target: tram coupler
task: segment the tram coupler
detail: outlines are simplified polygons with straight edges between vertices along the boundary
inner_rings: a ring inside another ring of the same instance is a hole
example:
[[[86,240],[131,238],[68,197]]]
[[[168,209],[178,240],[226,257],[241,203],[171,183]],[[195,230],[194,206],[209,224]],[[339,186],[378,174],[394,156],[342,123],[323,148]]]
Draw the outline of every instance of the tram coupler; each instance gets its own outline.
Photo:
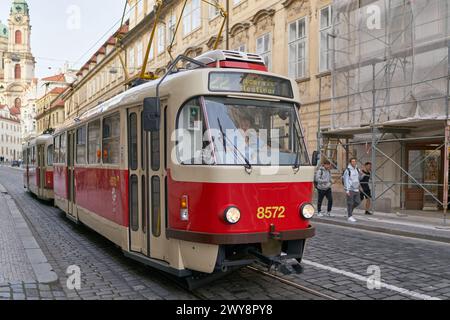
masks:
[[[262,253],[256,250],[249,250],[249,253],[253,255],[268,268],[268,272],[275,270],[280,272],[285,275],[296,274],[300,274],[303,272],[303,268],[301,264],[295,259],[289,258],[285,256],[277,257],[271,257],[263,255]]]

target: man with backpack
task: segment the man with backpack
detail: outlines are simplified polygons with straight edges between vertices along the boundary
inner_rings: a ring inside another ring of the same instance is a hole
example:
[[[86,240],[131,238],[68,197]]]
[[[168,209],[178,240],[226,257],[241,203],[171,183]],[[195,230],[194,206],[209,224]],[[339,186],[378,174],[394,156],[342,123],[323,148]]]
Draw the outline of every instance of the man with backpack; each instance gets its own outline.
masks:
[[[354,158],[352,158],[347,168],[343,174],[343,181],[344,187],[347,197],[347,203],[348,221],[354,223],[358,221],[353,217],[353,212],[355,208],[359,206],[361,202],[360,189],[360,172],[357,166],[357,160]]]
[[[315,185],[318,191],[318,217],[323,217],[324,216],[321,210],[323,200],[326,196],[328,202],[327,207],[327,216],[331,217],[332,215],[331,211],[333,203],[332,192],[331,186],[332,186],[331,165],[330,161],[325,160],[322,165],[316,173],[314,181],[315,181]]]

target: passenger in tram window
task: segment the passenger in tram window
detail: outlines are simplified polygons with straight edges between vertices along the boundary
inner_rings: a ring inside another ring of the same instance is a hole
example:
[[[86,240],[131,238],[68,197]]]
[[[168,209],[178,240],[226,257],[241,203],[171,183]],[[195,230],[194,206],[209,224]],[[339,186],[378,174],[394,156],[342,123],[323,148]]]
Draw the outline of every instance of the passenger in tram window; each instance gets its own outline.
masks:
[[[259,139],[257,131],[252,124],[252,119],[248,116],[243,116],[239,121],[239,130],[242,131],[245,144],[244,149],[246,149],[242,153],[253,163],[257,162],[258,151],[263,147],[263,142]]]

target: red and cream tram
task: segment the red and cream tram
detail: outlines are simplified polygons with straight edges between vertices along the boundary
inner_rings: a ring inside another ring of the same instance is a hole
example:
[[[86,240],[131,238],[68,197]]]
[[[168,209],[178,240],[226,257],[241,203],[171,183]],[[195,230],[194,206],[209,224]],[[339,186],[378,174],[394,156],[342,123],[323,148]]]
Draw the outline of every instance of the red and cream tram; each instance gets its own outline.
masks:
[[[308,156],[298,116],[299,96],[295,81],[267,72],[260,56],[228,51],[212,51],[194,60],[181,56],[170,66],[169,71],[163,78],[136,86],[89,111],[71,124],[54,134],[54,175],[55,205],[64,210],[69,218],[87,225],[120,246],[127,256],[180,277],[193,278],[222,272],[258,261],[268,265],[283,265],[286,260],[297,261],[293,268],[299,272],[306,239],[314,235],[314,228],[309,224],[315,210],[312,205],[314,168]],[[253,138],[264,130],[272,142],[254,144],[252,152],[244,148],[241,152],[231,140],[247,141],[243,130],[244,126],[252,126]],[[255,154],[260,146],[270,155],[277,154],[277,163],[264,162]],[[178,62],[187,59],[194,68],[187,70],[175,70]]]
[[[54,153],[53,148],[53,139],[52,135],[44,134],[28,142],[23,148],[24,167],[25,171],[23,177],[24,188],[38,197],[43,200],[53,200],[53,157]]]

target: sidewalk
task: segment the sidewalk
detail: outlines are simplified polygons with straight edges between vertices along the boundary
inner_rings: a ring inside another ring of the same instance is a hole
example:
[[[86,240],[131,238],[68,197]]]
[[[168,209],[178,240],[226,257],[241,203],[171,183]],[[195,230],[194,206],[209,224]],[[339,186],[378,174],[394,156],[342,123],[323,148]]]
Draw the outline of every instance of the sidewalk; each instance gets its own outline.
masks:
[[[0,183],[0,280],[0,284],[5,283],[36,282],[44,284],[49,284],[58,280],[57,276],[40,248],[22,215],[15,203],[4,187]]]
[[[396,235],[429,240],[450,243],[450,214],[445,227],[443,223],[443,217],[432,214],[425,213],[421,215],[413,212],[409,213],[376,213],[371,216],[365,215],[363,210],[355,210],[354,216],[357,220],[356,224],[347,221],[347,214],[345,208],[334,208],[333,213],[334,217],[317,217],[313,218],[313,223],[320,223],[336,225]]]

